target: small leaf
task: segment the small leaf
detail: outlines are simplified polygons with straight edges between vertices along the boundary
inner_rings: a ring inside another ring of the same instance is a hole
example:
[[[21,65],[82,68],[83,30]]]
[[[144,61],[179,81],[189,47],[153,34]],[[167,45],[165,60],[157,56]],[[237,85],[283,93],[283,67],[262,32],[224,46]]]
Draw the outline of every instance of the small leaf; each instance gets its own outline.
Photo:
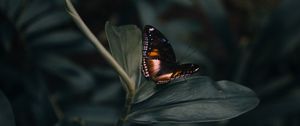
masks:
[[[129,25],[118,27],[112,26],[108,21],[105,26],[105,29],[110,48],[112,55],[123,68],[128,75],[133,80],[138,84],[141,76],[140,68],[141,62],[142,47],[141,38],[141,31],[134,25]]]
[[[168,84],[169,85],[156,86],[155,92],[152,92],[150,97],[143,101],[138,103],[134,104],[132,109],[132,113],[129,114],[128,119],[131,121],[141,123],[173,122],[178,123],[205,122],[216,121],[228,119],[235,117],[252,109],[257,105],[259,101],[253,91],[245,87],[229,81],[221,81],[215,82],[210,79],[206,77],[201,77],[193,77],[183,80]]]

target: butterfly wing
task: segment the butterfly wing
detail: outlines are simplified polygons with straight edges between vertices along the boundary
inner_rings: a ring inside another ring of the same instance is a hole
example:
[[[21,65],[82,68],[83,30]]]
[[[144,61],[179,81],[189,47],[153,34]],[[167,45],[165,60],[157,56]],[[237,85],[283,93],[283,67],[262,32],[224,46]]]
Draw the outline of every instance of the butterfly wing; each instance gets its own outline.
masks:
[[[166,38],[162,33],[152,26],[148,25],[147,24],[144,28],[143,33],[143,50],[142,67],[142,71],[145,77],[154,81],[158,84],[162,84],[167,83],[172,80],[180,77],[184,77],[189,75],[193,73],[194,72],[198,71],[199,66],[194,64],[184,64],[180,65],[176,63],[176,58],[172,47],[168,42]]]
[[[145,61],[143,67],[143,72],[146,78],[150,79],[157,83],[160,82],[164,82],[166,83],[171,80],[171,77],[173,73],[174,69],[175,68],[171,67],[172,65],[173,64],[168,65],[167,63],[162,61],[158,59],[150,59],[144,58],[143,60]]]
[[[176,59],[175,54],[172,47],[169,43],[165,36],[158,30],[152,26],[148,25],[147,24],[144,28],[143,33],[143,46],[144,44],[143,52],[143,56],[148,58],[155,59],[163,60],[164,62],[175,63],[176,63]]]
[[[198,71],[200,67],[196,64],[180,64],[182,65],[178,65],[171,67],[166,67],[170,69],[164,69],[158,72],[158,73],[154,79],[153,80],[158,84],[164,84],[169,82],[175,79],[184,78],[188,77],[189,76]],[[164,64],[161,65],[164,66]]]
[[[142,70],[145,77],[154,79],[159,72],[162,73],[162,71],[166,71],[168,72],[172,69],[167,67],[169,66],[167,65],[162,65],[165,64],[169,64],[173,66],[172,64],[176,64],[176,58],[173,50],[171,46],[166,38],[162,33],[152,26],[148,25],[146,25],[143,30],[143,47]]]
[[[182,64],[178,66],[174,69],[173,73],[174,73],[172,77],[173,79],[185,77],[189,76],[194,73],[198,71],[200,67],[199,65],[195,64]]]

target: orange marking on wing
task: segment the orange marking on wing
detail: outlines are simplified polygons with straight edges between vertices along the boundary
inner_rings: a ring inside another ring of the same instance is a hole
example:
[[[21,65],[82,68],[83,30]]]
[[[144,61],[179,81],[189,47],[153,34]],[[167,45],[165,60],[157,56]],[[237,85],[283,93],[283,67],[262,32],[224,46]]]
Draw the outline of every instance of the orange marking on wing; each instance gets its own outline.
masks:
[[[159,82],[160,81],[169,81],[170,80],[173,73],[165,73],[167,74],[163,74],[161,75],[156,77],[155,80]]]
[[[152,51],[148,52],[148,56],[152,57],[156,57],[159,56],[159,50],[157,49],[153,49]]]
[[[171,76],[174,77],[179,76],[181,73],[181,71],[177,71]]]

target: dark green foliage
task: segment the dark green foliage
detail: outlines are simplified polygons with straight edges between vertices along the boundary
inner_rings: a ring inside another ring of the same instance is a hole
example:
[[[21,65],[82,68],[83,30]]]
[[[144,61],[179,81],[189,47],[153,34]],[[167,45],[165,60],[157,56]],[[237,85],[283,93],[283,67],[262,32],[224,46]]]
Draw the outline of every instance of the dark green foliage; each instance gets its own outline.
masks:
[[[21,0],[1,0],[0,3],[0,51],[0,82],[1,100],[3,104],[1,113],[8,115],[7,120],[1,116],[1,120],[0,125],[11,126],[15,124],[18,126],[52,126],[58,123],[64,117],[66,121],[75,116],[79,116],[85,112],[73,113],[67,111],[74,109],[71,105],[77,106],[73,102],[79,100],[72,97],[89,93],[96,93],[98,90],[91,90],[95,85],[97,80],[93,77],[98,75],[93,73],[93,71],[84,68],[71,60],[72,55],[90,53],[95,51],[91,45],[76,28],[62,4],[54,1],[32,0],[34,1]],[[115,108],[111,113],[116,119]],[[117,88],[115,93],[118,95],[121,89]],[[116,76],[111,74],[106,74],[107,77]],[[101,72],[110,73],[109,71],[105,71],[101,70]],[[104,83],[112,81],[101,81]],[[110,123],[114,123],[113,119]],[[98,70],[94,69],[95,73]],[[58,115],[62,113],[65,115]]]
[[[8,100],[2,92],[0,92],[0,111],[1,109],[0,120],[1,124],[9,126],[15,126],[15,121],[12,108],[11,109],[11,105]]]
[[[135,82],[135,95],[131,102],[130,112],[125,114],[128,121],[125,125],[137,126],[141,125],[168,126],[300,126],[300,100],[299,90],[300,56],[299,21],[300,17],[299,10],[300,2],[296,0],[202,0],[199,1],[141,0],[134,1],[126,0],[72,0],[79,13],[92,31],[111,52],[116,59]],[[116,125],[118,119],[125,115],[121,114],[126,96],[120,80],[109,64],[101,57],[89,41],[78,29],[66,11],[65,0],[0,0],[0,126],[109,126]],[[173,82],[167,85],[156,86],[152,81],[146,81],[139,71],[141,55],[140,28],[147,24],[155,26],[165,34],[174,48],[177,58],[180,63],[192,62],[201,65],[199,75]],[[250,111],[258,102],[254,91],[260,99],[259,105],[254,109]],[[118,27],[110,24],[135,24]],[[114,23],[105,25],[107,19]],[[215,120],[219,122],[206,122]]]

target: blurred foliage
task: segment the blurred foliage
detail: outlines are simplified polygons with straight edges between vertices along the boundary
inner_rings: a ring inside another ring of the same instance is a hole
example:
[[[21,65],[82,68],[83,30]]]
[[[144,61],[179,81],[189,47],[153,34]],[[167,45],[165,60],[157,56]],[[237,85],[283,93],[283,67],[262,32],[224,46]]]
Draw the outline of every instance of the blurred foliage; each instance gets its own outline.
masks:
[[[244,85],[254,90],[261,99],[260,105],[250,112],[230,120],[215,123],[193,124],[178,124],[182,125],[233,126],[266,126],[300,126],[300,108],[299,77],[300,65],[299,54],[300,40],[299,36],[300,2],[296,0],[210,0],[117,0],[75,0],[76,7],[90,28],[100,39],[107,46],[104,29],[105,20],[109,20],[116,24],[135,24],[141,27],[146,24],[150,24],[160,29],[172,43],[178,59],[184,62],[193,62],[202,65],[200,74],[209,76],[216,80],[230,80]],[[76,126],[113,125],[117,120],[124,103],[125,96],[117,75],[97,53],[93,47],[76,27],[65,10],[64,2],[60,0],[0,0],[0,93],[1,125],[14,126],[51,126],[55,125],[64,126]],[[154,124],[158,125],[175,125],[173,124]]]
[[[123,93],[116,76],[112,70],[106,67],[106,63],[101,61],[94,48],[76,27],[66,11],[63,1],[54,1],[34,0],[30,1],[24,0],[1,0],[1,27],[0,31],[1,45],[1,54],[0,64],[1,70],[0,74],[1,86],[1,90],[8,99],[12,107],[14,113],[14,117],[18,126],[39,125],[43,126],[64,125],[79,125],[78,119],[85,121],[88,124],[110,124],[115,123],[119,113],[118,108],[121,108],[123,101],[122,95]]]

